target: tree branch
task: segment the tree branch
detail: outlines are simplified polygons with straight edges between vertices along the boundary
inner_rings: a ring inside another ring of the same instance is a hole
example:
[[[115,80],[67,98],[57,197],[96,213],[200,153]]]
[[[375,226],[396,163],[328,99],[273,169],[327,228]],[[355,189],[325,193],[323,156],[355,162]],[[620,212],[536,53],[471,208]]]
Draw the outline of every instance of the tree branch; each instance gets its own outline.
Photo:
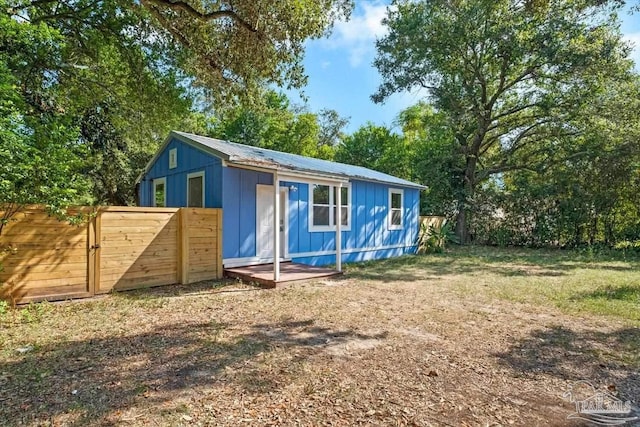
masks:
[[[259,30],[242,18],[234,11],[229,9],[219,10],[208,12],[202,12],[198,10],[185,1],[179,0],[148,0],[157,6],[163,6],[175,10],[179,10],[187,13],[194,17],[204,21],[210,21],[224,18],[228,18],[234,21],[250,32],[257,33]]]

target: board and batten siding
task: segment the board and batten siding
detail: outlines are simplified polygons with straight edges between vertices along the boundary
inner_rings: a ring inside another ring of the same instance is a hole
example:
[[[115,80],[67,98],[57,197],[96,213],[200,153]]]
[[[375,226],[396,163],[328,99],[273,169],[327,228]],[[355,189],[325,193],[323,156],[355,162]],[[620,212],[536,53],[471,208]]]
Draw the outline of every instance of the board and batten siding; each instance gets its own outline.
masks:
[[[232,167],[224,167],[222,175],[224,184],[222,189],[224,233],[223,244],[223,258],[250,258],[256,256],[256,229],[257,219],[256,215],[257,185],[273,185],[273,174]]]
[[[351,184],[351,229],[342,233],[343,261],[348,262],[385,258],[415,252],[418,232],[419,204],[419,190],[377,183],[353,180]],[[224,226],[223,259],[252,258],[256,257],[256,185],[273,185],[273,175],[268,173],[229,167],[223,167],[223,220]],[[288,254],[293,261],[313,265],[325,265],[335,263],[335,232],[309,232],[309,184],[283,180],[280,185],[284,187],[289,187],[287,209],[285,213],[288,217]],[[388,223],[389,188],[400,188],[404,191],[403,214],[403,228],[399,230],[390,230]]]
[[[141,206],[153,206],[153,179],[166,178],[166,207],[187,207],[187,174],[204,171],[205,175],[204,183],[205,189],[205,208],[222,208],[222,163],[220,159],[173,138],[161,153],[140,182],[139,193],[139,202]],[[169,169],[169,153],[174,147],[177,151],[177,167]]]
[[[351,180],[351,229],[342,233],[343,262],[352,262],[396,256],[415,252],[418,232],[419,204],[419,190],[379,183]],[[309,232],[309,198],[310,184],[289,182],[284,185],[293,185],[298,190],[289,192],[289,253],[293,261],[314,265],[335,264],[335,232]],[[403,209],[403,228],[397,230],[389,228],[388,219],[389,188],[401,188],[404,194]],[[312,256],[310,252],[318,252]]]
[[[153,206],[153,179],[166,178],[166,207],[184,207],[187,203],[187,174],[205,171],[205,207],[223,208],[224,237],[222,243],[223,258],[229,260],[255,260],[257,251],[256,208],[257,185],[273,185],[273,174],[230,166],[223,167],[221,159],[217,157],[176,139],[172,139],[162,151],[142,180],[139,189],[140,205]],[[342,232],[343,262],[349,262],[385,258],[415,252],[418,233],[419,203],[419,190],[410,188],[366,181],[351,180],[351,228]],[[289,188],[287,206],[288,233],[287,252],[293,261],[314,265],[335,264],[335,232],[309,232],[309,214],[310,184],[283,180],[280,186]],[[403,227],[399,230],[390,229],[388,222],[390,188],[402,189],[404,194],[403,209]],[[169,154],[172,149],[177,149],[177,167],[169,169]]]

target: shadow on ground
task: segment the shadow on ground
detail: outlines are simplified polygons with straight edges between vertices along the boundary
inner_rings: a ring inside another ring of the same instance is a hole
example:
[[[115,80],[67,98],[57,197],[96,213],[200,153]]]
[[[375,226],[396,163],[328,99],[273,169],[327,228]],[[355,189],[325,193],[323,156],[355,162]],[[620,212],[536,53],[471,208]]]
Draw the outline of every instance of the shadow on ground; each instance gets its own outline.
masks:
[[[186,285],[179,285],[179,284],[146,288],[133,290],[121,291],[114,294],[118,297],[135,300],[140,300],[160,298],[187,297],[187,296],[217,294],[254,292],[262,289],[258,286],[231,279],[223,279],[221,280],[209,280]]]
[[[347,343],[352,340],[382,340],[386,334],[364,335],[351,330],[335,330],[314,326],[313,320],[299,322],[287,322],[246,326],[240,330],[238,325],[219,324],[215,322],[182,324],[134,335],[123,335],[69,342],[60,342],[46,347],[36,348],[13,361],[0,364],[0,425],[7,421],[9,425],[33,422],[43,422],[59,415],[73,412],[79,415],[72,425],[82,425],[95,422],[106,416],[131,407],[138,399],[144,399],[145,405],[157,406],[183,392],[223,382],[251,392],[266,393],[275,391],[289,383],[279,370],[276,376],[261,363],[266,355],[278,349],[286,349],[286,354],[295,353],[295,357],[288,362],[293,365],[322,350],[329,344]]]
[[[607,387],[610,391],[619,393],[621,398],[631,400],[636,405],[640,405],[640,328],[624,328],[609,332],[591,331],[578,332],[561,326],[548,328],[535,330],[529,336],[514,343],[508,352],[495,354],[501,364],[513,370],[515,375],[523,375],[532,377],[543,376],[552,376],[565,381],[574,382],[585,380],[597,387]]]
[[[570,298],[574,301],[581,300],[610,300],[627,301],[631,303],[635,302],[640,304],[640,285],[633,286],[627,285],[623,285],[619,286],[609,286],[589,292],[578,293]],[[640,305],[638,307],[640,310]]]

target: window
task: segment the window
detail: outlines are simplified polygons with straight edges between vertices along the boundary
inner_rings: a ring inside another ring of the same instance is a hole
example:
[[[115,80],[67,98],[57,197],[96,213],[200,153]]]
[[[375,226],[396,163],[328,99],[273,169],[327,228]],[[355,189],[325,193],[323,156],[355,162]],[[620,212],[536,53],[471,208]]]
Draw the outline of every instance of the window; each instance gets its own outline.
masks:
[[[399,189],[389,189],[389,229],[403,229],[403,190]]]
[[[174,148],[169,150],[169,169],[172,169],[177,167],[177,148]]]
[[[187,175],[187,207],[204,207],[205,205],[204,171],[193,173]]]
[[[329,227],[331,224],[331,215],[330,186],[322,185],[313,185],[313,213],[312,217],[313,219],[312,224],[314,227],[319,226],[324,226]]]
[[[349,189],[346,187],[342,187],[341,190],[341,210],[340,208],[342,223],[341,221],[342,228],[349,226],[349,205],[348,201],[349,193]],[[333,211],[334,219],[337,215],[336,208],[338,198],[337,197],[337,193],[338,187],[333,187],[333,193],[334,199],[333,197],[334,202]]]
[[[161,178],[157,178],[153,180],[153,206],[158,207],[166,207],[166,177]]]
[[[338,200],[337,192],[339,187],[335,186],[316,184],[310,185],[310,231],[330,231],[335,230],[337,216],[341,217],[341,225],[343,230],[349,230],[351,216],[350,209],[351,204],[350,201],[351,189],[350,185],[341,188],[341,204],[338,215],[337,199]]]

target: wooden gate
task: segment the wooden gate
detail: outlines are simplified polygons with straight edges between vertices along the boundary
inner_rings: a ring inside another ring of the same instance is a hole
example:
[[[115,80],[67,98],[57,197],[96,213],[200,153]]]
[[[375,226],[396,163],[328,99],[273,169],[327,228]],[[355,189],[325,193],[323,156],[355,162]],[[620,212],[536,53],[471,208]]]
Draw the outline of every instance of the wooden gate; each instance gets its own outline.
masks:
[[[129,210],[114,208],[108,208],[99,212],[96,221],[98,247],[96,249],[97,274],[95,286],[95,293],[105,293],[114,290],[125,290],[148,286],[169,285],[177,282],[178,256],[178,209],[141,212],[137,209]]]

